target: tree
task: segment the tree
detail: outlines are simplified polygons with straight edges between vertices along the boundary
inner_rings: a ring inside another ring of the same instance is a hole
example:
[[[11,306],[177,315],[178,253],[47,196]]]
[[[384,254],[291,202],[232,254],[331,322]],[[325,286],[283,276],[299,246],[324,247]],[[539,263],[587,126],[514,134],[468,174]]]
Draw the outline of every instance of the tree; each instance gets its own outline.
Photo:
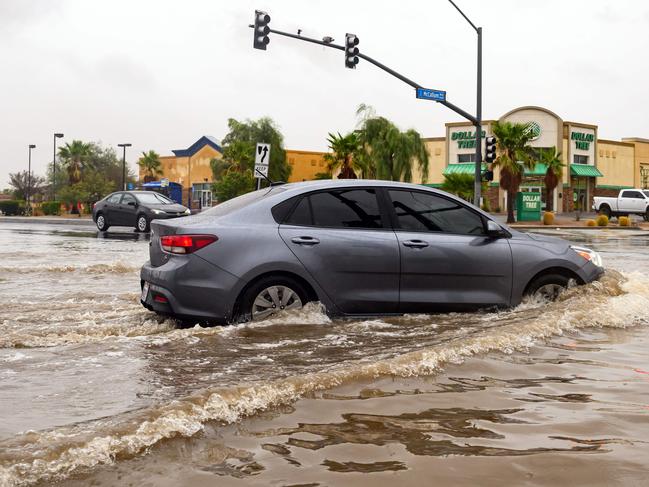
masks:
[[[15,173],[9,173],[9,183],[12,188],[13,197],[18,200],[27,200],[28,192],[31,197],[42,192],[45,184],[45,180],[42,176],[37,176],[32,173],[30,182],[28,170]]]
[[[142,152],[142,157],[139,159],[138,164],[146,173],[144,178],[145,182],[155,180],[156,176],[163,174],[160,158],[159,154],[152,150],[147,151],[149,152]]]
[[[81,179],[81,175],[83,170],[91,166],[92,162],[91,161],[92,149],[91,145],[78,140],[74,140],[70,143],[67,143],[59,149],[59,156],[62,161],[62,165],[67,169],[69,182],[72,185],[79,182]]]
[[[328,173],[332,174],[339,169],[338,179],[357,179],[356,171],[362,172],[364,168],[360,163],[362,146],[359,133],[352,132],[344,136],[339,133],[336,135],[329,132],[327,141],[332,152],[324,155],[324,159],[328,166]]]
[[[273,120],[267,116],[256,120],[248,120],[241,122],[234,119],[228,119],[229,133],[223,138],[224,152],[223,159],[236,163],[240,166],[239,173],[244,167],[252,172],[254,168],[254,152],[257,143],[270,143],[269,178],[273,181],[288,181],[291,171],[291,167],[287,162],[283,144],[283,136]]]
[[[423,140],[418,132],[413,129],[403,132],[393,123],[384,117],[376,116],[372,108],[365,105],[360,105],[356,113],[362,117],[360,129],[360,139],[363,149],[363,154],[359,163],[365,170],[369,177],[375,177],[381,179],[410,182],[412,177],[415,162],[422,176],[422,183],[427,181],[429,157],[427,149]]]
[[[493,122],[492,131],[497,140],[497,148],[499,153],[493,165],[500,168],[500,186],[507,191],[507,223],[515,223],[514,206],[525,169],[532,169],[535,164],[535,154],[529,142],[533,136],[532,132],[527,129],[527,123]]]
[[[556,146],[548,149],[541,151],[540,158],[540,162],[547,166],[546,173],[544,178],[546,194],[546,211],[553,211],[553,193],[559,182],[564,165],[561,159],[561,152],[557,151]]]
[[[247,170],[244,172],[231,171],[222,176],[218,181],[214,183],[213,188],[219,202],[223,202],[251,191],[254,189],[255,180],[250,171]]]
[[[456,195],[463,199],[470,201],[473,199],[474,189],[474,176],[462,173],[452,173],[444,175],[444,181],[441,187],[443,190]]]

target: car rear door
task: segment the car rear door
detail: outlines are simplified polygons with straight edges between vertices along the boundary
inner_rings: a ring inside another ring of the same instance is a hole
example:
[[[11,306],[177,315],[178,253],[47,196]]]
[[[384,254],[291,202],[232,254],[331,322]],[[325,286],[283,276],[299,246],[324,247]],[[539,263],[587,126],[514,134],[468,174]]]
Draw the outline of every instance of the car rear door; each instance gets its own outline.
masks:
[[[341,311],[348,314],[392,313],[397,311],[398,305],[399,267],[399,251],[396,236],[390,227],[387,215],[381,212],[376,188],[351,188],[313,192],[299,198],[292,211],[279,227],[281,238]]]
[[[423,312],[448,309],[459,309],[487,305],[506,305],[510,303],[512,284],[512,256],[510,246],[507,239],[486,236],[484,218],[477,212],[453,199],[430,192],[411,190],[387,190],[392,208],[395,230],[400,245],[401,265],[399,312]]]

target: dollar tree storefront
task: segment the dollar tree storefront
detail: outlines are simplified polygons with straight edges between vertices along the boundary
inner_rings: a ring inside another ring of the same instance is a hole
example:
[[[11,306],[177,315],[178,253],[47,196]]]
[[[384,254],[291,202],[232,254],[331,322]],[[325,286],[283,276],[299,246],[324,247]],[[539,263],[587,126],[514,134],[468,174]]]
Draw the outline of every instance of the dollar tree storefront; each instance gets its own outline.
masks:
[[[498,120],[525,124],[532,135],[531,145],[539,159],[533,169],[525,171],[520,191],[541,193],[543,209],[550,208],[558,212],[591,209],[593,196],[616,194],[621,189],[642,186],[641,169],[649,166],[649,139],[624,139],[620,142],[598,138],[598,126],[593,124],[565,121],[555,113],[543,107],[525,106],[507,112]],[[428,182],[436,186],[443,183],[444,175],[455,173],[474,174],[475,154],[475,128],[465,122],[447,123],[445,137],[426,139],[430,156]],[[544,180],[548,167],[539,161],[543,151],[552,151],[556,149],[559,153],[563,166],[557,187],[547,193]],[[489,185],[483,200],[491,211],[505,210],[508,196],[499,186],[499,170],[495,168],[493,181]],[[484,138],[492,135],[491,127],[495,120],[487,120],[483,122],[484,129],[480,135]]]

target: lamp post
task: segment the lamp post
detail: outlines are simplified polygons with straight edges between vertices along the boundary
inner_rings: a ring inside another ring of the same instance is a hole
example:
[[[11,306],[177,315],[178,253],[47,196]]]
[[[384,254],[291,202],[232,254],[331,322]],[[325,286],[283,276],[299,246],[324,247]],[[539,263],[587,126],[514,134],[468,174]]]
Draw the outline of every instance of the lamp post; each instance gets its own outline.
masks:
[[[482,154],[481,145],[482,123],[481,115],[482,109],[482,27],[476,27],[471,21],[454,2],[453,0],[448,0],[465,19],[477,33],[477,92],[476,117],[475,128],[476,126],[475,141],[476,146],[475,159],[474,205],[480,206],[482,170]]]
[[[54,133],[53,144],[53,174],[52,197],[52,201],[56,201],[56,142],[57,138],[65,137],[63,133]]]
[[[123,149],[123,160],[122,181],[122,190],[126,190],[126,186],[125,177],[126,173],[125,168],[125,157],[126,149],[127,147],[131,147],[133,145],[130,143],[122,143],[117,145],[119,146],[117,147],[122,147]]]
[[[31,200],[31,151],[37,146],[33,144],[29,144],[28,149],[28,182],[26,196],[26,202],[29,212]]]

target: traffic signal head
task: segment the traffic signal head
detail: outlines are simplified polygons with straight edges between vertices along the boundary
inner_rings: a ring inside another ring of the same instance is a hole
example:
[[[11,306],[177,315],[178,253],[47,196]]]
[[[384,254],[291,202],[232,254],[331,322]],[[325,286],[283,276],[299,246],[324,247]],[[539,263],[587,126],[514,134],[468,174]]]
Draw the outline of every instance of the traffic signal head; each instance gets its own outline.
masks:
[[[489,169],[487,169],[487,170],[483,172],[482,177],[483,181],[489,181],[487,182],[493,181],[494,177],[493,170]]]
[[[358,55],[360,50],[356,47],[359,43],[359,39],[356,35],[347,33],[345,39],[345,67],[355,69],[356,65],[359,61]]]
[[[496,158],[496,145],[497,141],[495,137],[491,136],[490,137],[486,137],[485,142],[485,162],[489,164],[493,163]]]
[[[257,49],[266,50],[266,47],[269,42],[269,36],[270,29],[268,25],[270,21],[270,16],[266,12],[255,10],[254,33],[254,38],[253,47]]]

